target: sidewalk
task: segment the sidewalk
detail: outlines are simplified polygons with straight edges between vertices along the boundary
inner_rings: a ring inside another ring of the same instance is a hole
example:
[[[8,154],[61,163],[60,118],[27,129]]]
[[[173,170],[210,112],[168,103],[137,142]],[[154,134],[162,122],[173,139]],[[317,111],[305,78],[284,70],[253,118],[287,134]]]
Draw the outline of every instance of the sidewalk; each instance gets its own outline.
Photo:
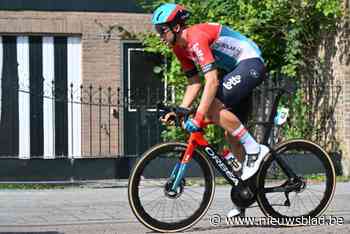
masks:
[[[137,221],[132,213],[128,203],[127,192],[127,181],[121,181],[115,183],[112,181],[89,182],[82,187],[71,187],[66,189],[48,190],[4,190],[0,191],[0,227],[31,225],[52,225],[82,223],[104,223],[108,222],[119,223],[126,223]],[[348,202],[350,195],[350,183],[338,183],[335,195],[333,200],[325,215],[331,215],[345,218],[345,223],[350,223],[350,203]],[[208,215],[217,214],[225,215],[230,208],[231,201],[229,197],[230,189],[228,186],[217,186],[215,198]],[[247,216],[264,216],[257,206],[247,210]]]

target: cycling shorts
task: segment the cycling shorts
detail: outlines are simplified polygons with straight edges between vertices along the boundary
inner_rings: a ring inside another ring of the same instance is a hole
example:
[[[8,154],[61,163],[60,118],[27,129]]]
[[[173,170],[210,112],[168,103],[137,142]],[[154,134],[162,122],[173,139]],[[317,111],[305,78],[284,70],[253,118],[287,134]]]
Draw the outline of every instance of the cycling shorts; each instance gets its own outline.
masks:
[[[252,91],[263,82],[266,78],[266,68],[264,64],[260,58],[252,58],[241,61],[234,70],[225,75],[220,79],[220,84],[216,96],[226,107],[240,119],[242,123],[246,123],[252,104]]]

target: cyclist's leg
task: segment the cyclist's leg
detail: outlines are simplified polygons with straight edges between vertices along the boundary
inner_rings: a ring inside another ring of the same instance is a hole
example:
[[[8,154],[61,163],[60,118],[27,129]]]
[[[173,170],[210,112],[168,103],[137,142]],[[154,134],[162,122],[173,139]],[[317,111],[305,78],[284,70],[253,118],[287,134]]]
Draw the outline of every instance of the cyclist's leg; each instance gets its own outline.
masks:
[[[228,109],[225,106],[221,101],[216,98],[210,107],[207,117],[216,124],[226,129],[225,134],[231,147],[231,152],[240,160],[239,156],[244,155],[244,150],[242,146],[237,139],[232,136],[231,132],[226,130],[231,127],[227,125],[226,121],[236,121],[238,126],[241,122],[245,124],[248,120],[248,116],[250,111],[250,107],[251,99],[249,96],[246,100],[242,100],[241,104],[236,106],[234,109],[236,109],[237,116]],[[233,203],[233,207],[229,211],[227,214],[227,217],[232,217],[236,216],[245,217],[245,208],[240,207],[236,204]]]
[[[229,145],[230,145],[230,149],[236,157],[237,154],[240,161],[243,158],[239,156],[243,154],[243,149],[240,143],[231,135],[227,129],[229,126],[226,125],[228,124],[224,124],[228,121],[224,119],[230,119],[236,122],[239,121],[239,117],[236,117],[235,114],[231,113],[225,106],[221,101],[216,98],[211,105],[208,111],[207,118],[208,121],[212,121],[213,122],[217,125],[221,127],[225,130],[225,138]],[[236,124],[239,125],[239,123]]]
[[[208,113],[207,118],[211,121],[213,121],[216,125],[220,126],[225,129],[225,132],[231,132],[226,129],[230,129],[234,123],[239,126],[240,122],[238,118],[231,112],[228,109],[227,110],[225,106],[219,99],[215,98],[208,111]],[[240,216],[244,216],[245,213],[245,209],[240,207],[233,203],[233,207],[232,208],[227,214],[228,217]],[[234,142],[234,143],[238,143],[238,141],[233,139],[233,136],[232,138]],[[241,147],[242,149],[241,144],[237,144]],[[228,142],[229,144],[232,142]],[[226,123],[229,122],[229,124]]]
[[[208,111],[208,113],[206,117],[215,124],[223,128],[226,132],[231,133],[232,138],[231,136],[232,141],[238,142],[238,140],[233,137],[232,134],[233,131],[241,126],[242,124],[239,118],[233,113],[228,109],[225,106],[219,99],[215,98],[210,107]]]
[[[217,98],[227,107],[235,107],[240,101],[249,96],[253,89],[262,83],[266,76],[266,70],[262,61],[257,58],[252,59],[248,59],[240,62],[234,70],[221,79],[219,88],[217,94]],[[232,119],[224,118],[220,114],[220,119],[223,119],[222,124],[226,130],[234,136],[243,146],[247,155],[244,162],[243,169],[242,179],[247,179],[256,173],[262,160],[269,150],[268,148],[257,143],[253,136],[246,130],[237,117],[233,121]]]
[[[252,108],[252,95],[250,94],[241,101],[234,107],[229,110],[232,111],[236,115],[243,125],[245,125],[248,123],[248,119]],[[232,134],[227,131],[225,131],[225,138],[228,143],[229,143],[231,152],[236,156],[238,160],[242,161],[244,158],[245,153],[244,149],[242,145]]]
[[[221,126],[230,133],[232,133],[246,122],[246,116],[242,117],[242,113],[247,115],[241,108],[245,109],[249,102],[248,98],[251,94],[253,89],[262,83],[265,78],[265,66],[258,57],[253,59],[248,59],[240,62],[238,66],[231,72],[224,76],[220,81],[220,85],[217,91],[216,99],[213,102],[211,108],[211,115],[216,121],[215,123]]]
[[[229,144],[230,148],[230,150],[236,158],[240,161],[242,161],[244,158],[244,149],[243,147],[237,139],[232,136],[229,132],[225,131],[225,139],[228,144]]]

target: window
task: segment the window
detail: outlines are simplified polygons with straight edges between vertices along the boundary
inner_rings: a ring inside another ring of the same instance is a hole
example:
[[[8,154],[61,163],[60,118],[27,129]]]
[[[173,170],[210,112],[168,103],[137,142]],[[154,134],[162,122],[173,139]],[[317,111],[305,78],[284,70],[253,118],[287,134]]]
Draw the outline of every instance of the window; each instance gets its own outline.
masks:
[[[0,43],[0,127],[0,156],[18,157],[24,159],[35,157],[53,158],[57,156],[72,157],[81,155],[81,107],[70,103],[70,84],[73,84],[75,95],[79,95],[81,79],[81,37],[70,37],[14,36],[0,36]]]

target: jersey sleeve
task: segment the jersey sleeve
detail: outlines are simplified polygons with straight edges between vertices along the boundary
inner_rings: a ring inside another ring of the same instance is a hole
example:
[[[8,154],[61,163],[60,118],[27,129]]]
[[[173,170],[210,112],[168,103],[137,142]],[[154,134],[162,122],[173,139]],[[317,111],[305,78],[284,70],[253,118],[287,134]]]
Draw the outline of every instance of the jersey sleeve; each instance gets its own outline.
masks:
[[[178,47],[174,47],[173,50],[181,65],[183,71],[188,78],[190,78],[199,73],[193,61],[186,56],[183,50],[182,50]]]
[[[216,68],[215,62],[215,58],[212,52],[210,45],[210,40],[206,34],[199,32],[191,36],[190,43],[191,51],[194,53],[196,62],[200,65],[201,69],[204,74]]]

